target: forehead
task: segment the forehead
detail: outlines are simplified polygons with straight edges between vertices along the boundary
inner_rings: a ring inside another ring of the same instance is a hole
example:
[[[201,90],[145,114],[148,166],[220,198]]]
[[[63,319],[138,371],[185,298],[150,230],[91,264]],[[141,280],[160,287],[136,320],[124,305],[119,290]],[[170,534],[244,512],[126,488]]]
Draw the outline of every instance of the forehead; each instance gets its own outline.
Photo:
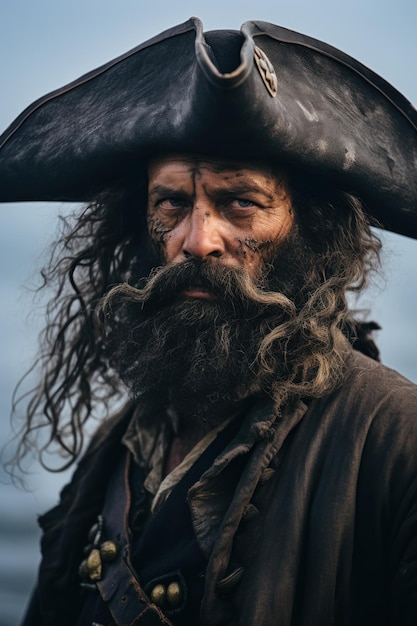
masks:
[[[272,166],[268,164],[252,161],[242,161],[210,157],[202,155],[193,155],[173,154],[154,157],[150,160],[148,167],[149,178],[150,182],[163,178],[174,182],[177,178],[201,176],[206,175],[226,179],[233,177],[257,177],[266,179],[277,178],[278,171],[274,172]]]

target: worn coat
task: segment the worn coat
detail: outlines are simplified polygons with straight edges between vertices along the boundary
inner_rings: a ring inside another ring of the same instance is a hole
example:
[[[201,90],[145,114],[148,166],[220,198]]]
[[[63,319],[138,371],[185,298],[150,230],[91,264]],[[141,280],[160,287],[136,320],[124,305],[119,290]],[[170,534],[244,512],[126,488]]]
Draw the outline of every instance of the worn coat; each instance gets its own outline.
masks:
[[[414,626],[417,622],[417,387],[396,373],[352,350],[347,358],[345,379],[342,385],[326,397],[290,408],[277,419],[269,402],[260,401],[250,411],[234,441],[191,488],[188,497],[194,529],[201,549],[208,559],[201,625],[277,626]],[[134,408],[130,408],[106,423],[93,440],[70,485],[63,490],[60,505],[41,518],[43,559],[36,593],[26,620],[26,626],[73,626],[78,619],[78,568],[87,531],[101,509],[108,477],[121,452],[120,442]],[[234,462],[243,455],[247,459],[239,479],[233,474]]]

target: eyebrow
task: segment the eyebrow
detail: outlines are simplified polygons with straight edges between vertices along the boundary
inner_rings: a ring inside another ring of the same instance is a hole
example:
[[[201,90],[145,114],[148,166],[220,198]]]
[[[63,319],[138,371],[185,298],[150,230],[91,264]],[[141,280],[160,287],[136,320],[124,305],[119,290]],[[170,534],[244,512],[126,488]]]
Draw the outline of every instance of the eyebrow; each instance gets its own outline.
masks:
[[[151,187],[148,193],[149,197],[154,196],[167,196],[180,195],[184,195],[188,196],[190,194],[183,189],[176,188],[159,184]]]
[[[260,193],[264,195],[269,195],[256,184],[245,183],[234,183],[226,188],[215,189],[213,193],[217,193],[221,195],[236,195],[250,193]]]
[[[271,194],[268,193],[255,183],[235,183],[230,186],[224,187],[221,185],[213,190],[212,195],[225,196],[229,197],[249,193],[259,193],[269,198]],[[151,187],[148,192],[149,197],[158,196],[170,196],[177,195],[190,196],[189,192],[184,189],[160,184],[158,184]]]

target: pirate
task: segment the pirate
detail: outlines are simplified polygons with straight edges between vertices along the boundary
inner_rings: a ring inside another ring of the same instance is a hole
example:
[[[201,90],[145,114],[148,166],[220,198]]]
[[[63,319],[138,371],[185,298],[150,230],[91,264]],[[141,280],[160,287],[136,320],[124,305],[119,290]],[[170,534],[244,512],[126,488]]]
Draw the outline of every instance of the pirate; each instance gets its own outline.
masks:
[[[346,301],[349,293],[360,293],[378,265],[381,242],[373,225],[417,238],[417,113],[410,103],[381,78],[345,54],[321,42],[265,22],[246,22],[239,31],[205,32],[195,17],[32,104],[0,138],[0,190],[2,201],[76,201],[84,204],[73,223],[67,222],[44,279],[54,289],[40,356],[41,376],[29,402],[18,462],[33,444],[33,435],[44,425],[49,432],[44,448],[57,447],[77,468],[58,505],[41,517],[43,557],[37,585],[24,622],[28,626],[146,625],[162,624],[322,626],[411,625],[417,621],[417,390],[413,384],[381,364],[371,333],[378,325],[356,320]],[[101,424],[82,455],[87,421],[100,414]]]

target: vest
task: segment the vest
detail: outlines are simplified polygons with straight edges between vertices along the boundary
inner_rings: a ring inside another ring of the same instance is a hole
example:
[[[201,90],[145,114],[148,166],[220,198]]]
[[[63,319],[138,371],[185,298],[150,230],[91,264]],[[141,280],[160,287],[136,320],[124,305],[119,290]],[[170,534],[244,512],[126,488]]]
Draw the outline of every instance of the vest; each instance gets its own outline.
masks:
[[[181,479],[169,496],[154,515],[149,514],[148,498],[143,486],[145,475],[142,469],[132,461],[130,453],[125,455],[111,478],[102,514],[90,532],[86,554],[93,577],[100,575],[92,569],[93,557],[101,561],[100,579],[83,583],[84,597],[78,626],[102,625],[135,626],[151,626],[161,624],[180,626],[199,623],[200,604],[204,591],[206,560],[198,545],[193,529],[187,498],[188,490],[212,464],[215,459],[234,435],[238,425],[236,419],[221,432]],[[104,546],[110,541],[117,545],[117,554],[113,560],[107,561]]]

